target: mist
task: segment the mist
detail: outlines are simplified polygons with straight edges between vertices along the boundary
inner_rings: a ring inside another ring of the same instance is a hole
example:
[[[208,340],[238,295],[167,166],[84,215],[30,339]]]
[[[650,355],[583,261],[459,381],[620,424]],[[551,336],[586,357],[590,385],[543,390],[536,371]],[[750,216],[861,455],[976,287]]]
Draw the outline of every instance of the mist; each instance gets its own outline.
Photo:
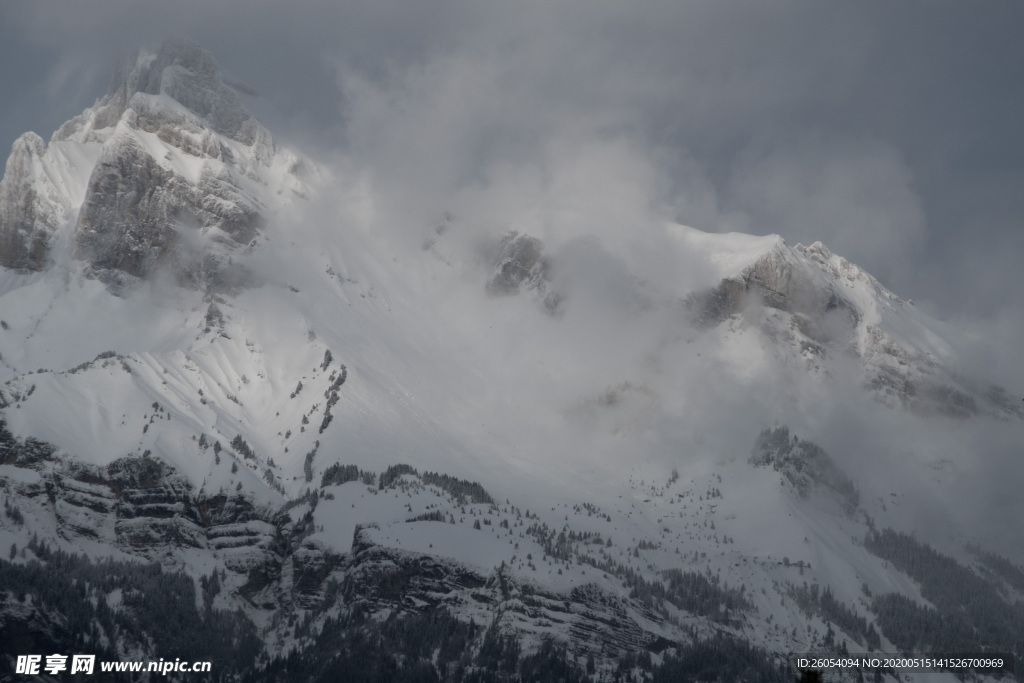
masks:
[[[965,528],[984,519],[1022,519],[1000,476],[1018,471],[1019,432],[1003,425],[957,423],[939,438],[927,418],[898,419],[864,396],[858,374],[842,368],[822,384],[811,375],[792,385],[751,322],[727,343],[695,327],[682,304],[688,294],[716,284],[717,273],[678,242],[677,223],[712,233],[780,234],[791,244],[822,241],[900,295],[959,330],[960,371],[1021,393],[1024,374],[1013,350],[1024,346],[1024,312],[1014,283],[1023,249],[1019,224],[1024,158],[1017,129],[1024,107],[1021,89],[1020,5],[995,2],[982,11],[949,3],[865,3],[831,10],[810,2],[650,2],[627,9],[614,3],[519,3],[484,10],[471,2],[377,2],[370,8],[316,1],[285,10],[272,3],[189,3],[141,9],[131,2],[108,0],[83,7],[2,9],[6,51],[28,61],[5,61],[3,88],[17,103],[2,118],[3,141],[36,126],[43,136],[103,93],[113,60],[168,37],[186,37],[211,50],[279,141],[311,156],[322,169],[321,197],[289,235],[300,250],[328,252],[378,288],[391,310],[431,310],[437,336],[462,341],[471,398],[438,389],[454,423],[480,425],[479,441],[512,444],[532,463],[558,463],[571,473],[585,456],[609,473],[624,463],[653,463],[662,471],[711,451],[719,458],[746,458],[759,429],[778,423],[824,445],[871,496],[887,494],[887,471],[910,483],[938,462],[942,481],[923,495],[939,502],[958,480],[976,503],[953,515]],[[562,310],[551,316],[536,296],[487,297],[488,249],[509,231],[539,238],[552,264],[551,290],[563,297]],[[377,253],[346,253],[347,232],[375,236]],[[914,523],[936,520],[933,509],[920,508]]]

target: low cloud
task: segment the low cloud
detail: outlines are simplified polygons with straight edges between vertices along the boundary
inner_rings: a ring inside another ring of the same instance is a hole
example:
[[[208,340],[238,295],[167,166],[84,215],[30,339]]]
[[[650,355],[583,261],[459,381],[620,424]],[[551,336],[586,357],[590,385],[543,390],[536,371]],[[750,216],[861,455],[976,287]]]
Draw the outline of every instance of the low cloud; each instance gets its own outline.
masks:
[[[898,152],[890,146],[875,142],[841,142],[810,136],[788,146],[761,150],[749,150],[741,156],[727,190],[730,209],[741,214],[733,218],[752,232],[774,232],[807,244],[820,240],[832,249],[895,287],[907,279],[906,265],[920,250],[926,239],[925,215],[920,198],[915,191],[913,175]]]
[[[182,35],[213,51],[229,75],[264,95],[248,101],[280,140],[303,148],[325,165],[336,186],[317,205],[319,223],[380,234],[390,249],[372,268],[407,268],[410,283],[436,274],[414,272],[421,259],[480,256],[480,244],[513,229],[541,238],[560,266],[552,280],[567,296],[567,320],[546,316],[529,296],[486,300],[481,281],[455,274],[432,284],[426,310],[453,310],[451,335],[479,348],[500,389],[467,403],[473,423],[501,422],[508,442],[543,459],[594,447],[611,467],[620,465],[622,442],[597,438],[625,425],[643,433],[644,447],[668,464],[682,453],[702,455],[705,450],[745,458],[758,429],[777,420],[828,447],[849,472],[880,492],[886,467],[916,471],[899,444],[915,443],[918,455],[929,447],[993,454],[969,474],[975,490],[997,478],[1017,442],[1000,432],[990,441],[981,427],[942,444],[923,419],[909,428],[854,391],[825,396],[813,384],[790,386],[769,351],[748,336],[718,346],[699,336],[672,302],[707,275],[677,247],[665,225],[676,220],[710,232],[779,233],[791,243],[821,240],[895,289],[998,344],[965,353],[965,370],[1024,383],[1015,350],[1024,345],[1019,286],[1019,206],[1012,199],[1021,170],[1019,125],[1024,109],[1012,58],[1021,56],[1019,3],[989,5],[990,13],[949,2],[923,8],[883,3],[655,1],[635,5],[577,0],[485,6],[467,1],[346,3],[188,2],[143,5],[125,0],[101,0],[86,4],[3,7],[7,51],[51,55],[37,93],[40,109],[71,107],[50,130],[105,91],[107,70],[118,56]],[[622,408],[568,436],[564,426],[611,390],[622,395]],[[25,92],[28,78],[7,67],[5,92]],[[481,275],[489,265],[480,257],[467,265]],[[358,262],[338,245],[322,248]],[[1006,488],[996,486],[1000,506],[1008,500]]]

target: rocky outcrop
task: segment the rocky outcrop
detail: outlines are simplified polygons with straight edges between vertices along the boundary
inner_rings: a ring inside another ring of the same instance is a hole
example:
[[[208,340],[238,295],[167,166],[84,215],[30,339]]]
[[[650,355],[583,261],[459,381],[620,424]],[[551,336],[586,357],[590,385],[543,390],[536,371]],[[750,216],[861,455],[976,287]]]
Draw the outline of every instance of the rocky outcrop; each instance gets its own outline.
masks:
[[[595,654],[608,657],[641,650],[661,650],[671,642],[665,636],[674,632],[661,616],[632,600],[613,595],[594,584],[580,585],[565,594],[524,581],[503,564],[486,574],[452,560],[383,546],[374,542],[374,527],[357,528],[351,551],[344,565],[344,577],[340,591],[346,604],[367,613],[419,612],[427,614],[444,608],[457,616],[488,619],[505,633],[518,639],[557,640],[577,656]]]
[[[12,465],[23,468],[40,466],[44,462],[55,459],[56,448],[50,444],[31,437],[24,439],[17,438],[8,430],[4,419],[0,416],[0,465]],[[9,405],[5,394],[0,391],[0,410]],[[9,398],[19,399],[20,395]]]
[[[227,169],[204,169],[196,185],[158,162],[133,137],[123,136],[108,147],[90,179],[86,198],[79,215],[76,241],[76,256],[89,262],[94,272],[114,271],[141,278],[174,255],[179,257],[176,270],[187,280],[189,255],[181,250],[182,232],[191,230],[212,231],[221,243],[244,245],[250,241],[263,220],[253,201],[242,192],[238,182]]]
[[[773,342],[772,347],[805,359],[809,370],[821,370],[820,360],[831,354],[860,357],[863,386],[885,404],[919,413],[964,417],[987,414],[1004,419],[1024,419],[1024,409],[1001,388],[970,381],[956,372],[954,355],[939,342],[940,351],[931,348],[937,336],[914,318],[913,305],[885,289],[876,279],[819,243],[789,247],[781,241],[736,275],[722,279],[716,287],[690,294],[684,302],[695,325],[705,330],[716,328],[731,317],[756,326]],[[896,337],[884,323],[886,317],[899,318],[903,329],[910,331],[910,338]]]
[[[337,604],[361,614],[434,614],[444,611],[466,621],[494,624],[510,637],[542,640],[555,637],[577,655],[614,656],[639,650],[664,648],[679,631],[664,617],[635,600],[611,594],[591,583],[563,593],[532,583],[513,573],[504,563],[488,572],[444,557],[408,551],[380,544],[375,526],[357,526],[350,550],[340,554],[311,537],[318,496],[311,494],[275,510],[254,505],[249,497],[224,493],[202,494],[163,461],[146,455],[121,458],[104,467],[85,465],[58,456],[34,463],[23,462],[25,475],[0,478],[0,487],[11,501],[37,518],[47,510],[56,524],[56,533],[66,541],[89,541],[180,569],[183,555],[204,555],[227,572],[219,579],[233,596],[226,604],[288,615],[299,609],[320,615]]]
[[[54,470],[45,480],[44,485],[59,528],[65,537],[79,536],[107,542],[133,554],[156,558],[168,548],[201,548],[205,549],[238,548],[264,550],[275,547],[277,528],[270,513],[257,509],[246,497],[221,494],[209,496],[196,493],[190,484],[162,461],[144,455],[120,458],[105,468],[68,463]]]
[[[27,444],[3,431],[3,463],[16,465],[24,474],[12,478],[0,477],[0,485],[11,499],[21,501],[26,509],[53,516],[57,535],[67,540],[84,539],[116,548],[128,554],[162,562],[186,549],[208,553],[238,578],[233,582],[242,598],[255,598],[269,582],[277,581],[287,557],[299,547],[307,529],[301,524],[295,524],[287,513],[256,506],[248,496],[219,493],[209,495],[195,491],[189,482],[165,463],[148,455],[119,458],[106,467],[83,465],[58,454],[50,447],[38,458],[28,458],[32,451],[40,451],[39,444]],[[327,562],[331,567],[328,551],[305,550],[300,560],[310,565]],[[257,606],[277,605],[278,585],[269,598],[260,594]]]
[[[138,109],[137,95],[165,95],[202,121],[213,131],[248,146],[269,144],[270,137],[266,130],[245,108],[237,92],[223,82],[218,65],[209,52],[187,41],[173,40],[164,43],[156,56],[141,50],[134,59],[121,61],[117,67],[107,95],[92,109],[64,124],[54,135],[54,140],[71,139],[85,128],[97,130],[115,126],[129,109]],[[165,135],[176,136],[175,124],[182,124],[182,117],[163,118],[148,112],[142,114],[142,128],[154,132],[162,128]]]
[[[63,219],[64,212],[69,208],[67,200],[56,188],[46,174],[42,172],[42,158],[46,150],[44,141],[34,133],[27,133],[15,140],[0,186],[0,267],[37,271],[46,266],[50,241]]]
[[[487,294],[494,296],[511,296],[523,291],[530,291],[542,298],[545,310],[550,314],[558,314],[562,299],[561,294],[550,289],[551,275],[551,261],[544,253],[543,244],[538,238],[512,231],[503,236],[491,253],[491,273],[486,285]]]
[[[52,137],[49,147],[36,134],[26,134],[15,143],[0,190],[0,267],[42,271],[50,262],[54,236],[64,229],[73,257],[86,262],[86,274],[104,281],[115,292],[161,269],[171,273],[181,286],[209,290],[233,290],[251,279],[230,257],[253,243],[266,223],[272,207],[292,197],[307,198],[310,194],[302,178],[309,175],[311,167],[285,150],[277,149],[268,131],[245,108],[238,93],[223,82],[216,63],[208,52],[187,42],[167,42],[156,55],[144,53],[119,65],[109,92],[91,108],[64,124]]]
[[[703,327],[712,327],[741,312],[748,306],[759,305],[797,315],[802,333],[820,343],[827,341],[835,334],[835,325],[820,325],[823,316],[838,320],[847,333],[852,333],[862,318],[855,305],[849,301],[833,283],[824,278],[799,257],[803,256],[813,262],[826,263],[833,255],[818,241],[809,247],[798,245],[792,251],[782,242],[737,275],[723,279],[717,287],[693,294],[687,299],[687,305],[697,323]]]
[[[495,295],[509,295],[517,293],[523,288],[541,289],[549,277],[549,262],[544,256],[541,241],[531,236],[511,232],[504,236],[495,251],[493,259],[493,272],[486,286],[488,293]]]
[[[190,189],[184,179],[163,168],[131,138],[125,137],[105,153],[90,179],[88,193],[79,215],[76,256],[90,262],[93,268],[100,271],[115,270],[141,278],[149,271],[173,248],[176,238],[175,225],[184,215],[184,199]]]
[[[88,136],[89,131],[115,127],[91,176],[76,226],[75,256],[88,262],[93,273],[111,283],[122,283],[125,275],[141,279],[165,263],[177,274],[180,284],[199,286],[211,280],[209,273],[216,270],[217,249],[194,244],[193,233],[228,249],[248,245],[265,221],[258,201],[245,186],[261,179],[260,170],[276,154],[269,132],[245,110],[237,94],[221,81],[219,69],[209,53],[188,43],[170,42],[155,56],[140,55],[133,65],[121,65],[109,93],[89,116],[84,115],[62,128],[54,138]],[[139,133],[150,134],[182,156],[199,162],[199,174],[186,177],[184,169],[195,163],[175,164],[172,159],[156,157]],[[230,140],[245,146],[232,150]]]
[[[762,467],[771,467],[783,476],[801,496],[806,497],[816,487],[821,486],[831,490],[839,499],[848,513],[852,513],[859,504],[859,492],[849,477],[837,467],[825,450],[815,443],[792,436],[786,427],[762,430],[757,440],[750,459],[752,465]]]

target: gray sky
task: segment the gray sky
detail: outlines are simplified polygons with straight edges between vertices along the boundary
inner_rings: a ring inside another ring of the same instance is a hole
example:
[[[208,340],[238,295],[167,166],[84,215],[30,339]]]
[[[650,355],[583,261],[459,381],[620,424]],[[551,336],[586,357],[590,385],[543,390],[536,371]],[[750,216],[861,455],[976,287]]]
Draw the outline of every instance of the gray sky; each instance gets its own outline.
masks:
[[[821,240],[936,316],[978,330],[994,343],[974,360],[985,373],[1001,375],[1016,393],[1024,379],[1015,357],[1024,342],[1021,265],[1024,254],[1024,3],[1013,1],[848,2],[655,0],[627,3],[592,0],[483,3],[468,0],[274,3],[264,0],[158,3],[100,0],[87,3],[0,3],[0,146],[6,150],[20,133],[31,129],[45,136],[104,93],[116,58],[169,37],[187,37],[212,51],[230,76],[260,93],[248,103],[279,138],[325,160],[341,155],[411,190],[410,215],[440,211],[469,188],[487,187],[512,168],[555,179],[566,164],[616,164],[646,184],[641,201],[700,229],[782,234],[790,243]],[[491,205],[496,221],[517,195],[505,193]]]

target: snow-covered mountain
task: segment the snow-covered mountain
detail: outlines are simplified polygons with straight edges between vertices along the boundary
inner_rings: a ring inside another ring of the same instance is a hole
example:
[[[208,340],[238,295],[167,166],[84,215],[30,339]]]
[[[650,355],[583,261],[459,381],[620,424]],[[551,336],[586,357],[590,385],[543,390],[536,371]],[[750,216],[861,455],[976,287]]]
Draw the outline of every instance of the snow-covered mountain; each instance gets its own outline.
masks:
[[[255,648],[224,668],[272,679],[322,675],[311,662],[273,658],[314,648],[337,653],[320,664],[356,667],[359,632],[390,640],[373,665],[455,681],[469,675],[532,679],[531,667],[564,665],[566,679],[689,674],[709,649],[752,670],[783,676],[772,661],[786,652],[950,649],[1024,651],[1012,628],[1024,617],[1020,538],[1023,515],[992,478],[1021,474],[1010,455],[1022,446],[1020,398],[963,371],[957,334],[821,244],[791,246],[779,237],[708,233],[676,224],[641,226],[658,240],[660,268],[590,237],[546,241],[513,229],[491,234],[451,214],[400,233],[377,229],[361,185],[276,144],[201,48],[174,41],[119,68],[108,94],[45,141],[29,132],[15,142],[0,189],[0,482],[7,512],[0,520],[0,547],[13,549],[0,590],[2,622],[33,642],[60,647],[81,627],[111,657],[193,657],[157,641],[162,626],[149,614],[148,639],[114,617],[72,623],[43,592],[27,602],[15,595],[40,559],[53,582],[88,574],[90,561],[146,559],[193,578],[194,635],[218,629]],[[85,605],[109,604],[115,614],[143,614],[142,586],[126,563],[80,596]],[[982,630],[977,601],[993,598],[1002,611]],[[952,635],[944,628],[953,612],[969,627]],[[72,562],[52,549],[88,554]]]
[[[15,142],[0,190],[0,232],[3,236],[0,265],[11,268],[40,272],[68,255],[89,264],[89,273],[114,285],[148,276],[166,264],[185,285],[231,277],[218,266],[235,250],[256,244],[268,214],[307,192],[302,177],[306,168],[296,155],[276,148],[268,131],[245,110],[238,95],[221,81],[218,68],[209,53],[182,43],[168,43],[158,55],[140,53],[134,63],[122,63],[108,94],[91,108],[60,127],[47,144],[35,133],[27,133]]]

